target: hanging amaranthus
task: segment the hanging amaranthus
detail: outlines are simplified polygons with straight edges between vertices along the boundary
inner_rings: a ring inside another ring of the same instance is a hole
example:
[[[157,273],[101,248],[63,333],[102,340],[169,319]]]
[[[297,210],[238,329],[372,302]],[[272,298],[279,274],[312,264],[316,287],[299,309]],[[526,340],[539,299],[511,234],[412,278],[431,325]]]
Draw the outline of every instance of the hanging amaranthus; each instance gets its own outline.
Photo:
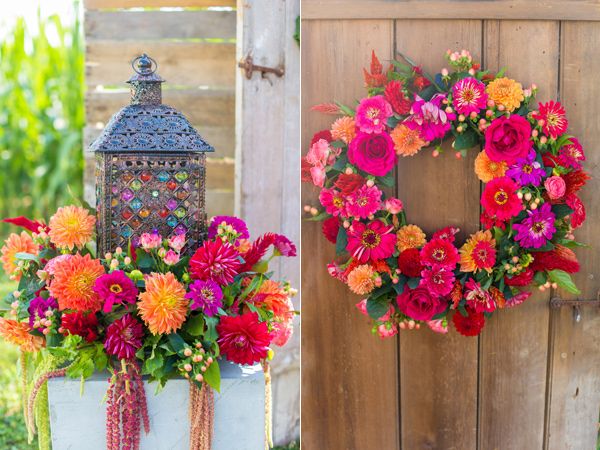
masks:
[[[270,364],[266,361],[262,363],[264,373],[265,383],[265,450],[269,450],[273,446],[272,431],[272,390],[271,375]]]
[[[107,450],[140,450],[140,435],[142,423],[146,434],[150,429],[145,393],[139,365],[135,360],[121,360],[121,371],[115,371],[109,382],[109,388],[107,394],[107,414],[106,418],[107,432]]]
[[[189,405],[190,425],[190,450],[211,450],[214,430],[214,391],[207,383],[203,383],[199,388],[196,382],[190,382],[190,401]]]

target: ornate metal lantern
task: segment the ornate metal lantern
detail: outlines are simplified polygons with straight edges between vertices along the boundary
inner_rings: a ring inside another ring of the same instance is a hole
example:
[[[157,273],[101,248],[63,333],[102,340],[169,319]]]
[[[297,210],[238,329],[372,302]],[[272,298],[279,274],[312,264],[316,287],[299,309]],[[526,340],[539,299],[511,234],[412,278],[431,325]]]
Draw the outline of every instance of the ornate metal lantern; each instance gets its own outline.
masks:
[[[96,156],[97,229],[99,255],[112,251],[118,246],[126,248],[129,241],[137,245],[141,234],[147,232],[157,232],[166,237],[185,233],[188,243],[185,252],[190,254],[204,238],[206,229],[205,196],[205,153],[215,151],[203,139],[182,114],[173,108],[162,104],[161,85],[164,80],[155,73],[157,65],[153,59],[144,54],[132,62],[135,73],[128,82],[131,88],[131,104],[122,109],[113,116],[100,136],[91,146]]]

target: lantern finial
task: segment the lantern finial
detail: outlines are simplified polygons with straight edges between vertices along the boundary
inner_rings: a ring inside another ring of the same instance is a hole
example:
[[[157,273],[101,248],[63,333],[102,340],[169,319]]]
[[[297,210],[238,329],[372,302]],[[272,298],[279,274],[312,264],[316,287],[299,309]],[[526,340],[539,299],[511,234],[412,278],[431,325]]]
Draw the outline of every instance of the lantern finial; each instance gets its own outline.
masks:
[[[150,57],[145,53],[132,60],[131,64],[135,74],[127,81],[131,86],[131,104],[161,104],[162,100],[161,89],[161,83],[165,81],[156,73],[158,66],[155,60]]]

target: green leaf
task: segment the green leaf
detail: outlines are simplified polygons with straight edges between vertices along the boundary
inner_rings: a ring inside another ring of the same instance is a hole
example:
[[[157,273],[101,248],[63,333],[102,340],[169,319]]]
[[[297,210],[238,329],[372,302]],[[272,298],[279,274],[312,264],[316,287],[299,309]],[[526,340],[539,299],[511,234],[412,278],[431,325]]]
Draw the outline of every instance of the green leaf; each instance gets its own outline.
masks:
[[[407,282],[408,286],[412,289],[416,288],[419,284],[420,282],[420,278],[409,278]]]
[[[552,205],[551,209],[554,214],[555,214],[557,220],[571,214],[575,211],[574,210],[565,204],[555,204],[557,205]]]
[[[344,114],[350,116],[350,117],[354,117],[355,115],[355,111],[351,108],[347,106],[337,102],[335,102],[336,104]]]
[[[216,330],[216,326],[219,322],[219,318],[217,317],[206,317],[205,320],[207,327],[207,329],[205,333],[204,338],[209,341],[216,342],[217,338],[218,338],[218,334]]]
[[[336,242],[336,255],[340,255],[346,252],[346,248],[348,243],[347,232],[345,228],[341,226],[340,225],[338,232]]]
[[[242,292],[239,297],[240,300],[244,300],[250,293],[260,288],[260,287],[263,283],[265,279],[262,275],[256,275],[252,280],[248,286]]]
[[[378,182],[387,187],[394,187],[396,182],[393,172],[383,177],[377,177]]]
[[[143,248],[137,248],[136,251],[136,265],[142,270],[149,270],[154,269],[155,263],[150,253],[146,252]]]
[[[203,375],[204,376],[204,380],[210,386],[218,392],[220,392],[220,387],[221,379],[219,363],[216,361],[209,366],[206,371]]]
[[[170,333],[172,334],[167,335],[167,338],[169,343],[173,350],[174,351],[178,353],[182,351],[185,347],[186,344],[184,340],[179,334],[175,333]]]
[[[315,216],[305,219],[307,221],[322,221],[330,217],[330,213],[329,215],[328,213],[324,211]]]
[[[471,148],[479,144],[479,138],[475,131],[471,128],[467,128],[463,133],[457,133],[455,139],[453,147],[456,151],[465,150]]]
[[[336,161],[333,166],[333,169],[339,171],[344,171],[344,170],[348,164],[348,159],[347,154],[341,154]]]
[[[331,142],[330,141],[330,146],[334,148],[342,148],[346,147],[347,144],[344,141],[340,140],[336,140]]]
[[[163,366],[164,360],[163,354],[157,351],[153,351],[151,357],[145,360],[143,366],[143,373],[147,374],[152,375]]]
[[[29,253],[21,252],[19,252],[15,254],[15,258],[17,259],[24,260],[37,261],[37,256]]]
[[[552,242],[548,241],[544,246],[537,248],[530,248],[527,250],[533,253],[534,252],[546,252],[550,251],[555,248],[555,246]]]
[[[204,330],[204,318],[202,314],[198,314],[189,318],[186,322],[184,328],[186,332],[192,336],[201,336]]]
[[[548,275],[551,281],[557,283],[559,287],[560,287],[573,294],[580,294],[581,292],[577,287],[572,280],[570,275],[567,272],[557,269],[555,270],[548,271]]]
[[[389,298],[385,297],[381,297],[376,299],[369,298],[366,303],[367,311],[370,317],[377,320],[381,317],[386,314],[389,309],[390,303]]]

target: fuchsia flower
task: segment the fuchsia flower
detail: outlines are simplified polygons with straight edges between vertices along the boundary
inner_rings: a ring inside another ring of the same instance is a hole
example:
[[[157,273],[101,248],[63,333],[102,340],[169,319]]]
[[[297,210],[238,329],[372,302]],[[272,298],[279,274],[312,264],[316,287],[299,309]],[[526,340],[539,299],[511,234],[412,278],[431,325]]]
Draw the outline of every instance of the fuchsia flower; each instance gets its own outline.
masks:
[[[366,307],[367,301],[367,299],[363,299],[354,305],[357,307],[357,308],[363,315],[368,316],[367,305]]]
[[[453,269],[459,261],[459,255],[458,251],[451,242],[438,238],[430,240],[421,250],[420,255],[423,264],[430,266],[439,265]]]
[[[327,213],[332,215],[336,217],[344,213],[346,208],[345,198],[340,192],[335,189],[322,189],[319,195],[319,200]]]
[[[480,284],[476,282],[472,277],[465,284],[465,292],[464,296],[467,302],[467,306],[477,313],[492,312],[497,308],[492,297],[489,292],[483,289]]]
[[[447,334],[448,332],[448,326],[447,322],[443,319],[436,319],[438,320],[433,320],[427,321],[427,324],[431,330],[437,333],[442,334]]]
[[[115,304],[132,304],[136,302],[138,291],[133,281],[121,270],[117,270],[110,273],[102,275],[96,280],[92,290],[104,301],[103,311],[109,314]]]
[[[120,359],[131,359],[135,357],[135,353],[142,345],[142,339],[144,335],[144,330],[142,324],[135,319],[131,314],[126,314],[109,325],[106,330],[106,336],[104,344],[107,354],[116,356]]]
[[[439,264],[435,264],[432,266],[424,269],[421,273],[422,279],[421,284],[427,288],[431,294],[441,297],[448,295],[451,291],[453,287],[455,279],[455,276],[451,268]]]
[[[571,143],[563,146],[559,149],[558,156],[558,161],[561,166],[577,169],[582,169],[581,161],[585,161],[586,159],[583,149],[580,143],[577,138],[570,138]]]
[[[431,294],[427,288],[420,286],[414,289],[405,288],[402,294],[397,296],[397,303],[400,310],[406,315],[414,320],[429,321],[435,316],[441,313],[446,309],[447,305],[446,301],[437,296]]]
[[[566,117],[566,112],[563,106],[558,102],[550,101],[539,105],[539,112],[533,114],[533,118],[537,120],[542,127],[544,134],[554,139],[566,132],[568,125],[568,121]]]
[[[453,106],[459,114],[467,115],[473,112],[479,113],[479,111],[486,108],[487,96],[485,92],[485,85],[476,79],[471,77],[467,77],[460,80],[452,87]]]
[[[211,280],[201,281],[203,280],[197,280],[189,285],[189,291],[184,297],[191,300],[190,309],[195,310],[199,309],[207,316],[212,317],[218,314],[218,308],[222,307],[223,292],[218,284]]]
[[[517,232],[515,239],[523,248],[539,248],[544,246],[553,236],[556,231],[554,224],[555,216],[551,209],[550,203],[545,203],[535,210],[528,211],[528,217],[518,224],[514,224],[513,227]]]
[[[487,183],[484,189],[480,202],[488,216],[495,217],[501,221],[505,221],[518,215],[522,209],[522,203],[516,193],[519,187],[513,180],[506,176],[504,177],[496,178]]]
[[[383,132],[387,125],[387,120],[393,113],[392,106],[387,102],[383,96],[379,95],[374,97],[365,98],[360,102],[356,109],[355,120],[356,126],[364,133],[371,133],[378,134]]]
[[[381,177],[387,175],[394,167],[397,161],[397,157],[392,139],[388,133],[374,134],[359,132],[349,145],[348,156],[349,162],[368,174]]]
[[[536,159],[536,153],[532,148],[526,157],[522,158],[517,158],[515,164],[510,169],[506,171],[506,175],[509,176],[522,186],[530,184],[538,187],[543,177],[545,176],[545,171]]]
[[[387,258],[393,254],[395,249],[396,237],[393,232],[394,227],[386,225],[382,220],[375,220],[367,225],[361,222],[355,221],[348,231],[348,243],[346,249],[358,262],[365,263],[371,260],[378,260]]]
[[[285,236],[280,234],[276,234],[273,241],[273,245],[277,253],[282,256],[287,257],[295,257],[297,250],[295,244]]]
[[[243,239],[247,239],[250,237],[248,229],[246,223],[242,220],[236,217],[232,216],[215,216],[211,221],[210,225],[208,229],[208,238],[212,239],[217,236],[218,232],[218,227],[224,224],[232,227],[235,233],[240,235],[239,238]]]
[[[485,131],[485,151],[490,160],[498,162],[505,161],[509,166],[514,164],[517,159],[526,157],[531,147],[531,127],[527,119],[514,113],[510,117],[502,116],[494,119]]]
[[[250,312],[237,316],[222,316],[220,322],[217,326],[217,331],[219,335],[218,343],[221,353],[230,361],[239,364],[249,365],[258,362],[267,357],[268,352],[272,337],[271,333],[269,332],[267,322],[260,322],[258,314],[254,312]]]
[[[235,277],[242,266],[239,253],[231,244],[219,240],[215,241],[204,241],[201,247],[200,246],[190,260],[190,274],[192,278],[203,280],[212,280],[222,285],[226,285],[232,283]]]
[[[162,237],[157,233],[143,233],[140,237],[140,244],[143,249],[147,251],[153,249],[160,247],[162,244]]]
[[[460,228],[450,226],[444,228],[437,231],[433,234],[432,239],[442,239],[452,243],[455,241],[455,235],[459,233],[460,232]]]
[[[375,186],[370,186],[364,185],[353,193],[348,199],[346,206],[347,215],[359,218],[366,218],[378,211],[381,206],[381,201],[382,191]]]
[[[411,115],[408,120],[419,125],[423,139],[430,142],[436,139],[441,139],[450,130],[452,121],[456,119],[456,114],[452,113],[447,113],[444,109],[443,102],[446,98],[445,94],[435,94],[430,101],[426,101],[417,95],[415,95],[415,101],[411,108]]]
[[[570,208],[574,210],[570,217],[571,226],[575,229],[582,225],[586,218],[586,212],[585,207],[582,201],[574,194],[570,194],[566,196],[566,203]]]
[[[385,338],[392,337],[398,333],[398,329],[396,324],[394,323],[383,323],[385,324],[380,324],[377,328],[377,334],[378,334],[380,338],[384,339]]]
[[[52,297],[45,298],[38,296],[31,300],[30,304],[27,310],[29,315],[29,324],[30,328],[34,328],[34,323],[38,320],[46,318],[45,313],[50,310],[58,310],[58,302]],[[39,331],[42,330],[39,328],[35,328]]]
[[[319,139],[313,144],[311,146],[306,156],[307,162],[314,166],[325,166],[327,163],[330,151],[330,147],[329,142],[323,139]]]

